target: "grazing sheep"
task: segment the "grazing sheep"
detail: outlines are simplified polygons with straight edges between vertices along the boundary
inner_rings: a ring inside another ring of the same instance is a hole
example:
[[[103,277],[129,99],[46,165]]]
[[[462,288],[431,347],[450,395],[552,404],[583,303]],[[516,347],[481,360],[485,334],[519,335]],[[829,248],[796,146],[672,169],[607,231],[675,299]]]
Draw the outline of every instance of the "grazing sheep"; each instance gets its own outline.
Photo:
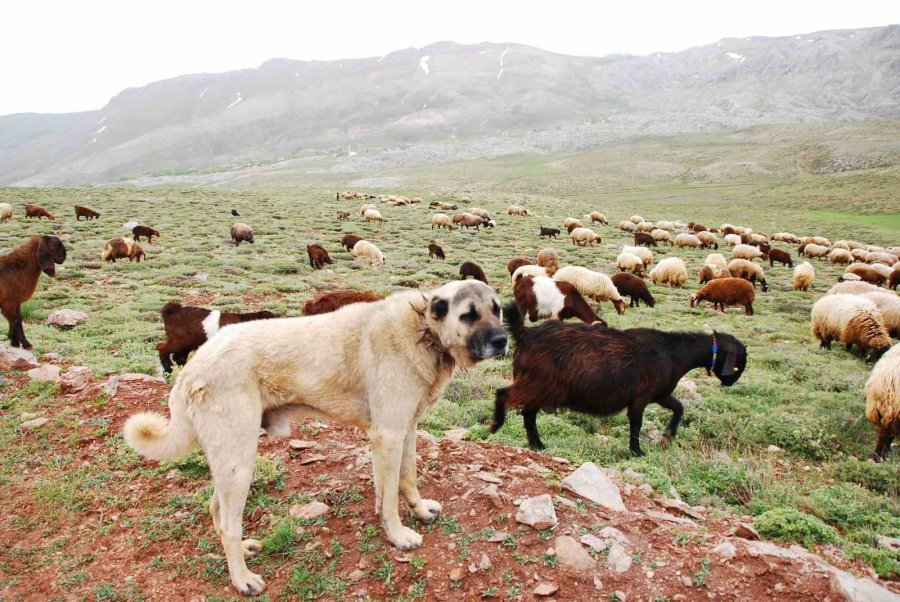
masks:
[[[433,242],[428,245],[429,257],[432,258],[436,258],[440,260],[445,260],[446,256],[443,249],[438,245]]]
[[[897,257],[889,253],[883,252],[868,252],[865,258],[865,262],[871,264],[879,263],[888,266],[892,266],[898,261]]]
[[[754,315],[752,304],[755,297],[755,292],[753,284],[741,278],[726,277],[711,280],[690,297],[690,307],[699,307],[701,301],[708,301],[713,303],[714,310],[718,310],[724,313],[726,307],[732,305],[739,305],[743,307],[746,315]]]
[[[723,239],[725,244],[733,247],[742,244],[741,236],[733,233],[729,233],[724,235]]]
[[[351,289],[339,289],[337,290],[318,291],[314,298],[305,303],[303,309],[303,316],[315,315],[333,312],[342,307],[355,303],[367,303],[382,300],[383,296],[370,292]]]
[[[547,236],[551,239],[558,237],[560,233],[559,229],[545,227],[541,226],[540,228],[539,237]]]
[[[35,204],[26,204],[24,205],[26,216],[25,214],[26,219],[35,217],[41,220],[41,218],[45,217],[52,221],[56,218],[45,209]]]
[[[895,290],[900,282],[900,268],[895,267],[892,272],[889,278],[887,285],[891,290]]]
[[[762,267],[748,260],[737,258],[728,263],[728,269],[732,276],[738,278],[743,278],[755,285],[756,281],[760,282],[763,292],[767,292],[768,288],[767,282]]]
[[[598,211],[594,211],[586,216],[586,220],[593,225],[598,225],[596,224],[604,225],[608,225],[608,220],[606,216],[602,213]]]
[[[521,265],[515,269],[511,277],[514,286],[519,279],[527,276],[531,276],[535,277],[540,276],[546,276],[548,275],[546,271],[543,267],[531,264],[526,265]]]
[[[458,210],[458,205],[451,203],[442,202],[438,203],[437,207],[443,211],[454,211]]]
[[[701,241],[696,235],[685,233],[681,233],[676,236],[674,243],[676,247],[697,248],[701,247]]]
[[[849,264],[853,262],[853,258],[849,250],[838,248],[834,248],[827,255],[828,260],[833,264]]]
[[[530,259],[523,257],[515,257],[507,263],[507,267],[511,277],[515,272],[518,268],[522,266],[533,265],[533,263]]]
[[[467,229],[473,227],[477,230],[483,225],[487,225],[488,220],[479,216],[467,212],[462,214],[463,218],[460,224]]]
[[[188,355],[199,348],[223,328],[230,325],[260,319],[271,319],[276,317],[272,312],[264,311],[241,314],[181,305],[173,302],[165,305],[161,311],[167,339],[156,346],[165,373],[171,373],[174,363],[183,366],[187,363]]]
[[[135,242],[140,242],[141,237],[146,237],[148,243],[152,244],[152,236],[160,237],[160,233],[156,230],[149,226],[137,225],[132,230],[133,238]]]
[[[365,222],[374,222],[381,223],[383,222],[383,218],[380,212],[376,209],[365,210],[364,217]]]
[[[482,218],[487,221],[489,221],[492,219],[490,215],[486,210],[479,208],[471,208],[467,211],[472,214]]]
[[[559,320],[566,320],[570,318],[577,318],[588,324],[598,323],[605,327],[606,323],[593,310],[578,291],[569,283],[554,280],[545,276],[529,277],[520,278],[515,284],[514,289],[515,302],[521,311],[528,314],[531,322],[548,318]]]
[[[624,272],[630,272],[638,276],[643,277],[645,273],[645,266],[641,258],[633,254],[623,252],[618,255],[616,261],[616,266],[619,271]]]
[[[579,221],[578,223],[573,223],[566,226],[567,233],[571,233],[574,230],[579,228],[583,228],[583,224],[582,226]]]
[[[820,341],[820,347],[830,349],[833,339],[845,343],[849,351],[854,344],[860,348],[867,359],[878,357],[891,346],[890,337],[884,325],[882,316],[873,302],[860,295],[836,294],[823,296],[813,306],[811,315],[813,336]]]
[[[668,231],[661,229],[654,229],[650,234],[654,241],[658,243],[663,243],[669,246],[673,246],[673,242],[670,234]]]
[[[589,245],[593,248],[594,242],[600,243],[601,239],[595,232],[588,228],[575,228],[569,233],[573,244],[582,246]]]
[[[900,338],[900,298],[896,294],[880,289],[874,291],[863,293],[861,296],[868,299],[873,302],[881,313],[884,324],[891,337],[896,338]]]
[[[775,241],[779,241],[794,244],[799,244],[801,240],[797,236],[791,233],[787,232],[780,232],[772,235],[771,239]]]
[[[726,267],[720,267],[716,265],[705,264],[698,272],[699,282],[701,284],[717,279],[724,278],[729,278],[733,276]]]
[[[431,227],[432,231],[436,226],[438,229],[445,228],[452,231],[454,229],[452,221],[450,217],[445,214],[441,213],[433,214]]]
[[[670,221],[658,221],[655,226],[657,229],[664,230],[670,232],[674,232],[676,228],[674,222]]]
[[[351,234],[342,235],[341,244],[348,252],[352,252],[352,250],[358,241],[364,240],[363,237]]]
[[[732,252],[732,259],[739,259],[752,260],[758,258],[766,259],[765,254],[757,247],[745,244],[740,244],[735,246]]]
[[[682,288],[688,277],[687,269],[683,261],[677,257],[670,257],[660,261],[658,265],[650,272],[649,277],[654,284],[665,284],[671,287]]]
[[[61,240],[53,236],[32,236],[29,240],[8,254],[0,257],[0,311],[7,320],[9,325],[8,334],[12,347],[33,348],[25,336],[21,306],[33,296],[42,272],[51,277],[56,275],[56,265],[64,263],[66,259],[66,250]]]
[[[814,267],[808,262],[805,261],[796,267],[793,274],[793,290],[808,291],[814,282],[816,276]]]
[[[768,243],[768,237],[763,233],[755,232],[750,234],[748,239],[750,244],[754,246],[759,246]]]
[[[800,246],[798,249],[798,255],[804,255],[809,258],[817,258],[821,261],[827,257],[829,249],[825,246],[812,243],[808,243]]]
[[[637,246],[656,247],[657,243],[653,236],[650,234],[642,232],[638,232],[634,234],[634,245]],[[663,230],[659,232],[663,232],[667,235]]]
[[[507,408],[521,408],[530,448],[543,449],[536,425],[537,412],[569,408],[594,415],[613,415],[627,408],[630,431],[629,449],[634,456],[644,455],[639,442],[644,410],[653,401],[673,412],[665,434],[667,439],[674,437],[683,413],[683,405],[672,394],[679,380],[691,369],[706,368],[713,372],[725,386],[730,386],[739,379],[746,365],[746,347],[734,337],[721,333],[671,333],[645,328],[618,330],[552,320],[533,328],[525,329],[523,313],[513,302],[504,308],[504,318],[515,342],[512,385],[496,390],[494,418],[488,430],[496,433],[504,423]]]
[[[545,248],[540,250],[537,256],[537,265],[544,268],[548,275],[549,276],[553,276],[560,266],[560,259],[556,250],[552,248]]]
[[[832,243],[828,238],[819,236],[811,236],[809,242],[818,245],[826,247],[831,247]]]
[[[649,234],[656,226],[651,222],[642,222],[637,224],[637,228],[638,232],[646,233]]]
[[[327,251],[322,245],[316,244],[307,245],[307,250],[310,266],[315,270],[321,269],[326,264],[332,264],[333,262]]]
[[[524,217],[531,216],[531,214],[528,210],[523,207],[516,205],[510,205],[507,210],[508,215],[515,216],[522,216]]]
[[[713,253],[708,255],[704,261],[704,264],[721,268],[727,268],[727,262],[725,258],[722,254],[718,253]]]
[[[582,222],[576,218],[572,217],[567,217],[564,221],[564,226],[569,233],[575,227],[583,227]]]
[[[629,219],[632,223],[636,225],[642,222],[646,221],[642,216],[638,215],[634,214],[636,215],[632,215]]]
[[[781,249],[773,248],[768,251],[768,258],[770,263],[770,267],[773,267],[775,262],[779,262],[784,265],[789,267],[793,267],[793,262],[789,253]]]
[[[612,280],[605,274],[579,266],[566,266],[559,269],[553,276],[554,280],[571,284],[584,297],[601,303],[607,301],[611,302],[619,314],[625,313],[625,303]]]
[[[366,240],[359,240],[353,247],[351,253],[356,258],[365,258],[369,260],[371,265],[374,266],[382,265],[386,262],[384,256],[380,250],[373,244]]]
[[[866,396],[866,407],[865,414],[867,419],[878,428],[878,440],[872,457],[874,461],[879,462],[886,460],[891,449],[893,438],[900,436],[900,343],[885,353],[875,365],[865,386]]]
[[[644,247],[623,245],[619,253],[629,253],[640,258],[646,267],[654,263],[654,259],[653,252],[649,249]]]
[[[623,231],[630,232],[634,232],[638,230],[636,224],[630,221],[626,220],[619,223],[617,227]]]
[[[130,262],[135,261],[139,262],[146,257],[146,253],[139,244],[121,237],[117,237],[107,241],[101,253],[101,260],[115,263],[117,259],[129,259]]]
[[[87,206],[76,205],[74,208],[76,216],[76,220],[80,221],[83,216],[89,221],[93,219],[97,219],[101,216],[97,211]]]
[[[844,240],[838,240],[833,243],[831,247],[833,251],[833,249],[842,249],[850,251],[852,247],[850,245],[848,241]]]
[[[238,246],[243,242],[254,243],[254,237],[252,229],[249,225],[242,223],[235,223],[231,229],[231,237],[235,245]]]
[[[360,210],[359,212],[361,217],[365,216],[366,211],[373,210],[377,210],[377,205],[369,203],[368,203],[361,205]]]
[[[690,225],[690,229],[697,233],[708,231],[708,228],[704,225],[698,223],[694,223],[696,224]]]
[[[628,272],[618,272],[612,276],[611,280],[621,296],[626,296],[630,297],[630,307],[640,306],[640,301],[644,301],[648,307],[654,307],[655,301],[644,280]]]
[[[0,223],[7,221],[12,219],[13,213],[13,209],[11,205],[7,203],[0,203]]]
[[[866,257],[867,257],[868,253],[865,249],[859,248],[851,249],[851,254],[855,260],[859,261],[864,262]]]
[[[701,248],[706,248],[719,249],[718,238],[713,234],[707,231],[699,231],[696,235],[701,243]]]
[[[340,221],[349,221],[350,217],[350,212],[340,211],[338,212],[337,213],[337,220]]]
[[[860,295],[875,292],[884,292],[884,289],[875,285],[861,281],[846,281],[844,282],[839,282],[834,285],[828,290],[827,295],[836,294],[856,294]]]
[[[849,274],[854,274],[860,277],[863,281],[871,283],[881,287],[886,282],[890,275],[891,274],[885,275],[873,267],[865,264],[855,263],[847,267],[845,272]]]
[[[488,285],[488,281],[481,267],[473,262],[467,261],[460,265],[459,271],[460,279],[465,281],[469,276]]]

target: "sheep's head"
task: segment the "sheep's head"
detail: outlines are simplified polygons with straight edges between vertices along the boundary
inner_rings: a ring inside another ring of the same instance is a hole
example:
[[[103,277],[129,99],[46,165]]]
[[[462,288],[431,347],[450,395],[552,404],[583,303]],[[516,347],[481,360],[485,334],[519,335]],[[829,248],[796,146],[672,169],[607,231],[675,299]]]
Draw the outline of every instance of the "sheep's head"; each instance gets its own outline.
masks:
[[[425,315],[429,328],[437,337],[440,343],[461,366],[470,367],[482,360],[507,354],[508,340],[501,321],[501,308],[496,293],[487,285],[478,281],[455,281],[447,284],[431,293],[428,300],[428,309]]]
[[[613,304],[618,314],[624,314],[626,307],[624,300],[620,299],[611,301]]]
[[[716,335],[718,342],[718,354],[716,363],[713,368],[713,372],[724,386],[732,386],[741,376],[746,366],[746,361],[747,357],[746,348],[738,339],[730,335],[718,333]]]
[[[59,238],[52,236],[42,236],[38,244],[37,258],[40,269],[48,276],[55,276],[55,265],[64,263],[66,259],[66,249],[62,242]]]

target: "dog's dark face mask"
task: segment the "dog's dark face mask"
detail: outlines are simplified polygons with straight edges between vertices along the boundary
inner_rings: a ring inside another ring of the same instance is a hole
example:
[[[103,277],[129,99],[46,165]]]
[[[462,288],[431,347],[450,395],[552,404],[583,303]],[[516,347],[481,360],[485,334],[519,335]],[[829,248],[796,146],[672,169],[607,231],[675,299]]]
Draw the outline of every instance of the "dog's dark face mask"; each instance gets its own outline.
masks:
[[[746,366],[746,361],[747,357],[746,348],[739,340],[729,335],[718,334],[718,354],[713,371],[723,386],[732,386],[741,376]]]

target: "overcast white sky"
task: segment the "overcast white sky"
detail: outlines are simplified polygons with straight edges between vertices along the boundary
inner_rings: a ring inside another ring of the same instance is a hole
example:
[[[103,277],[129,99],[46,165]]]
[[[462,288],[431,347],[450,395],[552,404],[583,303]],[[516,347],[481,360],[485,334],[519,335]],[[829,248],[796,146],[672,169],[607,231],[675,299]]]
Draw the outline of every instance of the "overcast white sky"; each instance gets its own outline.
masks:
[[[100,108],[120,90],[187,73],[215,72],[256,66],[269,58],[328,59],[379,56],[396,49],[422,46],[445,39],[467,44],[485,41],[522,43],[561,53],[598,56],[613,53],[646,54],[657,51],[676,51],[730,37],[791,35],[821,30],[875,26],[900,22],[900,3],[896,0],[764,0],[742,1],[643,0],[620,2],[555,0],[542,2],[495,0],[451,0],[443,3],[414,0],[325,1],[221,0],[113,0],[26,0],[3,3],[2,16],[5,27],[0,38],[0,115],[21,112],[65,112]]]

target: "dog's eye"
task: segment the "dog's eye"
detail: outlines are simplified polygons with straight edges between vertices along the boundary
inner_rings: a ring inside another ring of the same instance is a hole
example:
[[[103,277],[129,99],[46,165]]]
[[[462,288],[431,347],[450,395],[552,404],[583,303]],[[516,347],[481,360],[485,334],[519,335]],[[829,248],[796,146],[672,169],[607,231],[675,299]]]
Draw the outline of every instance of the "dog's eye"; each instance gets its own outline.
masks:
[[[460,319],[464,321],[469,323],[473,323],[477,321],[480,316],[473,306],[469,311],[464,314],[460,316]]]
[[[492,310],[494,315],[499,317],[501,309],[499,305],[496,301],[494,301],[492,306]]]

